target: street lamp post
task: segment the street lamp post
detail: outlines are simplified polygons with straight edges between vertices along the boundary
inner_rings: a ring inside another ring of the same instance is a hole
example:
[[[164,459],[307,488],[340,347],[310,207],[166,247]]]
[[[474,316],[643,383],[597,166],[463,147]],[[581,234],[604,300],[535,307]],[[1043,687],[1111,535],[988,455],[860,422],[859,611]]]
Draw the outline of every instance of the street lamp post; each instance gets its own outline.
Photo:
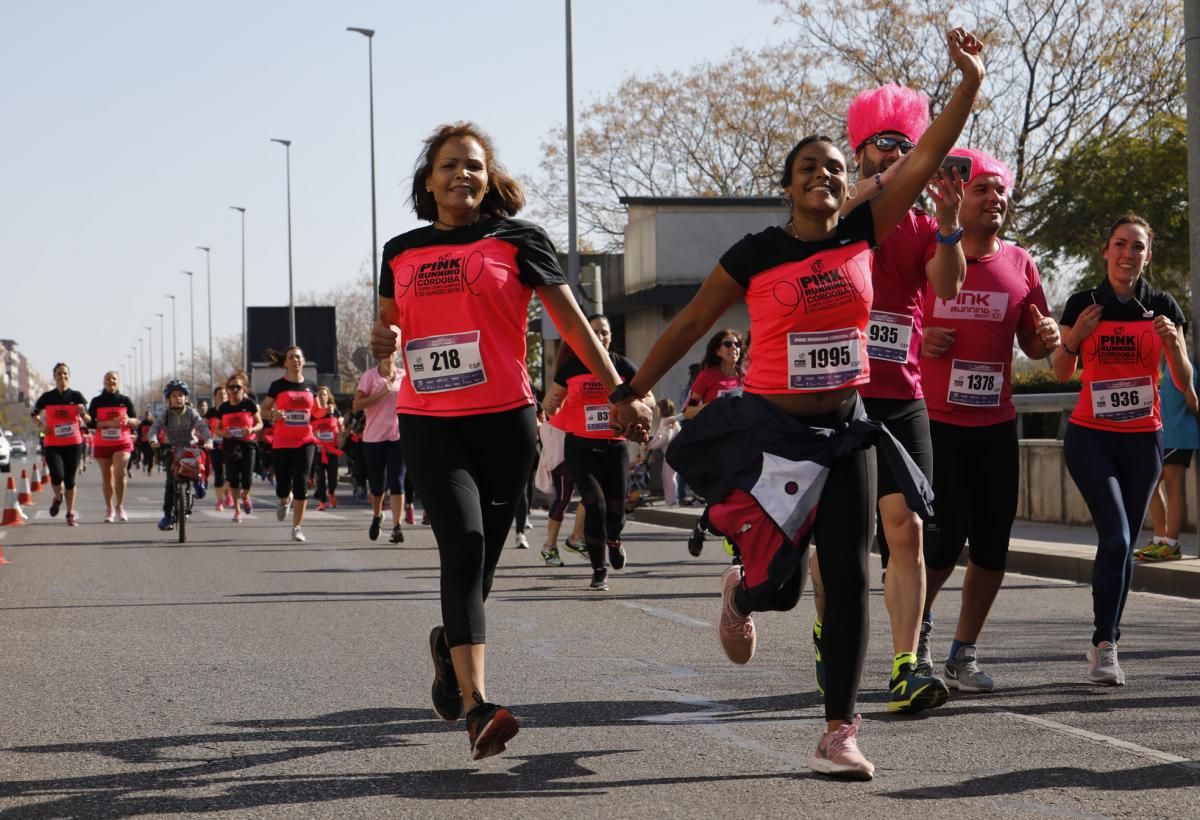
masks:
[[[377,228],[376,180],[375,161],[375,140],[373,94],[373,38],[375,31],[371,29],[354,27],[347,27],[348,31],[359,33],[365,36],[368,41],[370,152],[371,194],[372,236],[372,282],[379,272]],[[372,285],[373,305],[372,321],[378,314],[378,288]]]
[[[147,331],[147,347],[146,351],[147,359],[147,377],[148,389],[152,389],[153,383],[153,367],[152,344],[152,326],[143,326]]]
[[[171,299],[172,327],[172,378],[176,380],[178,376],[177,365],[177,357],[178,359],[176,340],[176,296],[172,294],[165,294],[166,298]]]
[[[209,394],[212,394],[215,383],[214,378],[214,363],[215,351],[213,345],[212,320],[211,281],[211,248],[204,246],[196,246],[206,254],[206,278],[208,325]]]
[[[295,317],[292,239],[291,197],[290,186],[290,150],[291,140],[272,138],[270,141],[283,145],[285,149],[286,175],[287,185],[287,230],[288,252],[289,298],[289,346],[296,346],[296,332]]]
[[[238,206],[230,206],[230,208],[239,212],[241,219],[241,284],[242,304],[241,308],[242,322],[243,368],[245,372],[249,373],[247,326],[246,299],[245,234],[245,216],[246,208]]]
[[[160,383],[165,383],[166,379],[165,368],[165,317],[163,313],[157,313],[155,314],[160,320]]]
[[[132,362],[132,369],[135,388],[136,392],[135,395],[142,394],[143,392],[140,382],[139,375],[139,369],[138,365],[140,357],[138,353],[138,349],[136,345],[130,345],[130,355]]]
[[[191,357],[190,376],[190,388],[196,389],[195,370],[195,351],[194,328],[194,274],[190,271],[181,271],[181,273],[189,277],[189,316]]]

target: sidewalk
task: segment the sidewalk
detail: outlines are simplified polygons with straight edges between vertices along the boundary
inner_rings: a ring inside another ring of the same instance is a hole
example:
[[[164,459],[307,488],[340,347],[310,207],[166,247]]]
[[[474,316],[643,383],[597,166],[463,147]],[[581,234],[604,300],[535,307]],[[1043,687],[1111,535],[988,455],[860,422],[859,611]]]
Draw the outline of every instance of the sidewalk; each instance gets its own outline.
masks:
[[[1095,550],[1095,531],[1089,527],[1077,527],[1019,520],[1014,523],[1007,568],[1014,572],[1090,584]],[[1185,559],[1162,563],[1136,563],[1132,584],[1134,590],[1191,598],[1200,598],[1200,560],[1191,552],[1195,549],[1189,535],[1184,545]],[[700,514],[702,507],[670,507],[659,505],[639,507],[632,517],[636,521],[691,530]],[[1144,530],[1137,546],[1148,540],[1149,530]]]

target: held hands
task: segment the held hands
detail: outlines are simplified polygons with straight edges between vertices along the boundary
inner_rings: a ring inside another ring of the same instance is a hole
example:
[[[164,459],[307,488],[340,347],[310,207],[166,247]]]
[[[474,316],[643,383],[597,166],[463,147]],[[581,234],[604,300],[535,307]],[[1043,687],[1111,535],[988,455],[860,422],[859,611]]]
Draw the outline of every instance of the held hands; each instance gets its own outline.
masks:
[[[982,43],[975,35],[958,26],[947,33],[947,41],[951,58],[963,76],[962,85],[974,95],[978,90],[985,75],[985,71],[981,57]]]
[[[936,358],[945,354],[952,346],[955,340],[956,330],[951,328],[935,327],[924,328],[922,342],[922,356],[926,358]]]
[[[653,411],[646,403],[640,400],[634,400],[610,406],[610,426],[616,431],[635,442],[644,442],[648,440],[653,418]]]
[[[1044,346],[1048,354],[1057,348],[1061,342],[1061,336],[1058,324],[1052,317],[1043,316],[1036,304],[1030,304],[1030,313],[1035,325],[1035,330],[1041,342]]]
[[[372,356],[378,360],[392,356],[400,347],[400,332],[398,327],[394,325],[385,325],[378,322],[371,329],[370,344]]]

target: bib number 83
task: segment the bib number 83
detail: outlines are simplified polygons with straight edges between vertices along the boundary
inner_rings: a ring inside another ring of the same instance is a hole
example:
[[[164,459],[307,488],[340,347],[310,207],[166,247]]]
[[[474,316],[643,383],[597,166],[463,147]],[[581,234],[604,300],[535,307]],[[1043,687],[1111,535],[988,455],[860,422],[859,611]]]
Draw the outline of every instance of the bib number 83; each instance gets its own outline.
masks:
[[[830,367],[852,365],[851,352],[849,345],[842,345],[833,347],[819,347],[808,351],[809,366],[814,369],[822,369]]]
[[[457,349],[452,348],[445,351],[432,351],[431,354],[432,363],[431,370],[435,371],[444,370],[456,370],[461,367],[460,355]]]

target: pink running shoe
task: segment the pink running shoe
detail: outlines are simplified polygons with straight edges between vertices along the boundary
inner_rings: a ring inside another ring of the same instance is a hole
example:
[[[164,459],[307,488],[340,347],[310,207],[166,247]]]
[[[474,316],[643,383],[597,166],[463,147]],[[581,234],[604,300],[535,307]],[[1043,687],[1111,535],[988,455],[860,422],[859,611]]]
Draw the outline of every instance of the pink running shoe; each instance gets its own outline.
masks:
[[[128,516],[123,505],[118,505],[116,509],[117,520],[120,522],[128,522]]]
[[[115,519],[115,514],[113,508],[107,508],[106,513],[103,519],[104,523],[113,523]]]
[[[73,512],[68,512],[66,515],[66,523],[70,526],[79,526],[79,520],[77,514]]]
[[[224,504],[222,500],[218,499],[215,506],[215,511],[220,512],[224,510]]]
[[[836,730],[823,735],[810,762],[811,768],[816,772],[846,779],[857,780],[869,780],[873,778],[874,765],[868,761],[859,749],[856,738],[861,722],[861,715],[855,715],[854,722],[844,724]]]
[[[252,514],[253,505],[249,495],[242,500],[242,509],[245,514],[248,515]]]
[[[233,523],[242,523],[242,515],[241,510],[234,506]]]
[[[733,603],[734,594],[742,580],[742,568],[739,564],[728,568],[723,575],[723,583],[722,607],[718,630],[719,637],[723,650],[730,660],[737,664],[746,664],[753,658],[756,645],[756,633],[752,617],[738,612]]]
[[[414,504],[410,503],[405,504],[404,522],[409,525],[415,525],[415,509]]]
[[[235,500],[233,495],[231,491],[227,489],[225,494],[224,501],[226,507],[233,508],[235,505]]]

